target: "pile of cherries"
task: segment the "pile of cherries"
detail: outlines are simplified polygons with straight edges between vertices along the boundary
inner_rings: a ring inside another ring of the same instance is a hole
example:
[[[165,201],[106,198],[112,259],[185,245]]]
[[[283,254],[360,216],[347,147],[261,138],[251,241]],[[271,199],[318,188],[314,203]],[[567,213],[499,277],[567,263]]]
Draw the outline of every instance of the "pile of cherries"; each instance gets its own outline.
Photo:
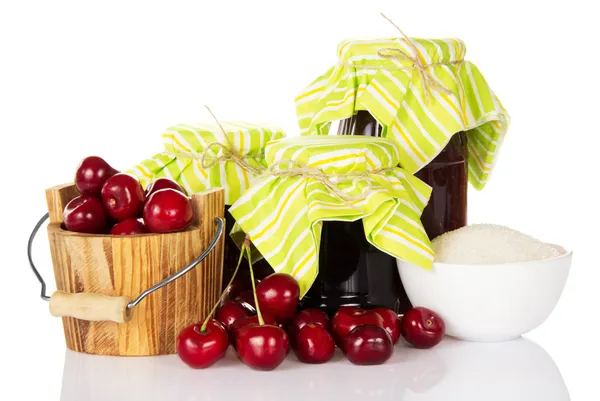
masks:
[[[419,307],[411,309],[401,319],[393,310],[382,308],[365,310],[357,307],[347,306],[340,308],[331,319],[325,312],[319,309],[305,309],[297,312],[300,292],[298,284],[289,274],[275,273],[260,281],[256,287],[254,298],[258,303],[238,297],[223,304],[218,310],[214,319],[210,313],[204,324],[191,325],[182,331],[177,340],[177,353],[184,362],[194,368],[206,368],[223,358],[231,342],[240,360],[250,367],[260,370],[273,370],[282,363],[291,347],[300,362],[315,364],[328,362],[333,356],[337,345],[351,363],[362,365],[382,364],[392,356],[395,345],[401,337],[415,348],[431,348],[440,342],[445,332],[445,325],[442,319],[431,310]]]
[[[149,185],[145,191],[137,178],[131,174],[120,173],[100,157],[92,156],[84,159],[77,169],[75,176],[75,185],[81,194],[66,205],[63,215],[64,227],[70,231],[95,234],[130,235],[151,233],[165,233],[185,230],[192,223],[193,213],[191,200],[180,185],[168,178],[159,178]]]

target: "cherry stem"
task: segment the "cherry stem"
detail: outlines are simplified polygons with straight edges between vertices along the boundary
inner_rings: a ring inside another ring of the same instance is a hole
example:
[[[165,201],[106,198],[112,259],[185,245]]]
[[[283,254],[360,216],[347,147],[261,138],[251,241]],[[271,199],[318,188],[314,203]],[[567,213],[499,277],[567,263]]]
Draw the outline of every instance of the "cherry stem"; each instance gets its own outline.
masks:
[[[201,327],[200,332],[205,332],[208,322],[214,315],[218,307],[221,303],[227,293],[228,290],[231,286],[237,274],[243,258],[245,251],[248,248],[245,241],[241,248],[240,255],[237,265],[231,278],[226,287],[223,291],[219,299],[213,307],[209,314],[203,323]]]
[[[258,322],[261,326],[265,324],[261,313],[259,303],[257,298],[256,289],[252,264],[250,247],[248,246],[246,249],[247,256],[250,270],[252,289],[258,318]]]

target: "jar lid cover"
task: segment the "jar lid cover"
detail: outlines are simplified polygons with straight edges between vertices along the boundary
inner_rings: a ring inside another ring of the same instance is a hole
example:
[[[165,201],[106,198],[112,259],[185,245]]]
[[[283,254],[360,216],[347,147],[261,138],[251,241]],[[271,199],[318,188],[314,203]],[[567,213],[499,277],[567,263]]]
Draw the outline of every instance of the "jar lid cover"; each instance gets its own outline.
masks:
[[[339,136],[290,137],[271,142],[267,146],[265,150],[265,157],[268,168],[289,159],[298,165],[321,169],[324,173],[357,172],[365,172],[379,170],[398,166],[399,160],[399,149],[395,141],[385,138],[343,135]]]
[[[430,197],[431,188],[414,176],[397,166],[398,148],[393,139],[343,136],[325,137],[294,137],[271,142],[266,148],[267,169],[229,209],[237,224],[232,237],[240,246],[245,235],[238,235],[235,231],[247,233],[255,247],[276,271],[291,274],[299,281],[302,296],[306,293],[314,281],[318,272],[319,253],[322,221],[354,221],[362,219],[366,240],[377,248],[391,255],[425,268],[431,268],[434,256],[430,242],[420,220],[422,212]]]
[[[397,141],[400,149],[400,163],[407,171],[414,173],[426,165],[442,151],[454,134],[463,131],[467,132],[469,155],[469,181],[479,190],[485,185],[510,121],[508,114],[475,65],[464,59],[466,49],[464,43],[457,39],[423,39],[403,37],[366,40],[343,41],[337,49],[338,62],[304,89],[296,99],[297,118],[302,135],[328,135],[332,121],[349,118],[361,110],[369,111],[382,126],[382,134]]]
[[[128,172],[137,176],[145,187],[155,178],[166,177],[176,180],[188,193],[200,192],[215,187],[223,187],[225,191],[225,203],[230,206],[250,185],[251,180],[265,167],[264,148],[268,142],[286,136],[282,129],[266,123],[230,122],[219,122],[225,131],[226,137],[217,123],[178,124],[167,128],[161,135],[164,146],[164,151],[132,167]],[[240,164],[226,155],[230,151],[239,156]]]

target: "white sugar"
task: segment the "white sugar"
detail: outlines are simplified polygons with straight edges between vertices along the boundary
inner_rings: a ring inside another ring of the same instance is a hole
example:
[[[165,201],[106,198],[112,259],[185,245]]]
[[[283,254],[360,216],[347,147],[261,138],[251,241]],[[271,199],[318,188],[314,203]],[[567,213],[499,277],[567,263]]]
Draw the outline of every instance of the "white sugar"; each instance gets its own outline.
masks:
[[[559,256],[564,253],[563,249],[555,245],[542,242],[534,238],[512,229],[503,226],[490,224],[477,224],[464,227],[442,235],[434,239],[432,243],[434,249],[436,262],[460,264],[494,264],[540,260]]]

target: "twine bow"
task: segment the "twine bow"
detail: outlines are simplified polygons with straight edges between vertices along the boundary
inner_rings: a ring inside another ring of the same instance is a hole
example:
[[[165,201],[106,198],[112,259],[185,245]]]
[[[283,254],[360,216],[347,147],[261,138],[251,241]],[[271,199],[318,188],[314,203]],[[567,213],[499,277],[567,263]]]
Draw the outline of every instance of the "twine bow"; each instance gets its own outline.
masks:
[[[450,90],[435,78],[428,68],[443,65],[460,65],[464,60],[459,60],[435,63],[425,64],[423,60],[419,57],[419,52],[414,42],[403,32],[401,28],[397,25],[388,17],[381,12],[381,16],[389,22],[392,26],[396,28],[411,49],[414,54],[414,56],[398,48],[382,48],[377,51],[377,55],[384,59],[406,60],[411,62],[412,66],[394,68],[390,68],[377,66],[359,65],[344,63],[340,64],[354,68],[391,70],[416,70],[420,76],[426,102],[429,102],[430,91],[432,89],[449,95],[453,94]]]
[[[355,209],[361,210],[353,204],[363,199],[367,191],[371,189],[370,176],[394,170],[392,168],[372,170],[363,172],[327,174],[320,169],[311,167],[293,160],[280,160],[265,170],[259,179],[263,179],[270,176],[283,177],[298,177],[309,178],[318,181],[324,185],[332,194],[346,205]],[[340,189],[336,184],[340,182],[358,180],[367,180],[367,185],[358,195],[352,195]],[[296,166],[295,167],[279,168],[284,164]]]
[[[259,157],[261,155],[240,155],[235,149],[224,128],[208,106],[205,106],[219,127],[222,132],[226,142],[226,144],[217,141],[208,143],[202,155],[200,160],[202,168],[206,170],[214,166],[223,161],[231,161],[247,171],[256,175],[260,175],[264,169],[251,166],[246,159]],[[217,155],[220,148],[222,155],[220,156],[214,156],[211,151],[212,148],[217,148]]]
[[[419,56],[419,52],[413,41],[388,17],[381,12],[381,16],[388,21],[391,25],[395,27],[405,40],[415,55],[413,56],[397,48],[382,48],[377,51],[378,56],[388,59],[408,60],[412,62],[412,67],[419,72],[427,102],[429,99],[429,90],[432,89],[448,94],[452,94],[452,92],[440,82],[429,72],[428,67],[445,64],[460,63],[458,62],[454,62],[430,64],[424,64]]]

